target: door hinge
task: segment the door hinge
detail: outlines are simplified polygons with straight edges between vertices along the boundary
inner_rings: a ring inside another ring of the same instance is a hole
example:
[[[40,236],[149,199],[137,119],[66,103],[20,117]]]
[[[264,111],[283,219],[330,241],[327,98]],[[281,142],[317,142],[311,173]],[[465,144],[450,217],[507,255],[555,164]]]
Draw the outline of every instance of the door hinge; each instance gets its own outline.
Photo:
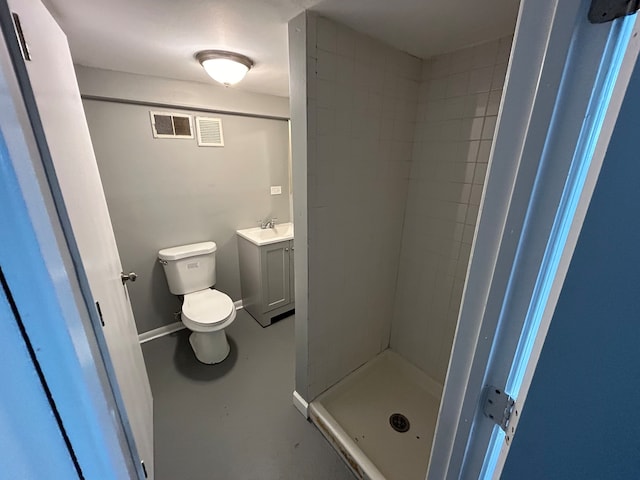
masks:
[[[146,478],[148,478],[148,475],[147,470],[145,464],[143,460],[141,460],[141,464],[145,479]]]
[[[515,409],[515,400],[507,394],[501,389],[494,386],[489,385],[485,387],[483,399],[483,412],[485,416],[489,418],[503,430],[507,434],[506,439],[507,443],[510,442],[515,432],[515,426],[513,420],[514,411],[516,416],[519,413]]]
[[[26,41],[20,20],[19,15],[16,13],[12,12],[12,17],[15,31],[16,35],[20,48],[22,56],[25,61],[30,61],[31,57],[28,45]]]
[[[596,24],[610,22],[617,18],[633,14],[640,9],[640,0],[592,0],[588,14],[588,18],[590,22]]]
[[[101,324],[104,328],[105,325],[105,323],[103,317],[103,316],[99,302],[96,302],[96,308],[99,315],[100,320]]]

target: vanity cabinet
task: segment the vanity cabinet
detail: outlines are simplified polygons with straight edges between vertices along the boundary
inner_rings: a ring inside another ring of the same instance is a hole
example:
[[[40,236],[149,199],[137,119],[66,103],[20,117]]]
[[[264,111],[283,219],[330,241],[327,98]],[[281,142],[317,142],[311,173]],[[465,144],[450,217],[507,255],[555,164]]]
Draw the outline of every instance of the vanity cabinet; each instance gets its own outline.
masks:
[[[238,235],[239,263],[243,308],[263,326],[270,325],[274,317],[294,309],[294,252],[293,239],[259,246]]]

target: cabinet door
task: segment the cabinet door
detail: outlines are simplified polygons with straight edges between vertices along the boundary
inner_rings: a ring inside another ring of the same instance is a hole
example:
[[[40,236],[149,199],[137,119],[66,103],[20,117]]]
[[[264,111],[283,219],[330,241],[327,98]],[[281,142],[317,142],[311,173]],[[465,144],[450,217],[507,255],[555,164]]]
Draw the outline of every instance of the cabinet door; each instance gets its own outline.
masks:
[[[290,284],[289,275],[290,271],[289,246],[289,242],[287,241],[266,246],[261,248],[262,277],[263,299],[263,311],[267,312],[288,304],[290,301]]]
[[[294,264],[294,239],[289,242],[290,246],[289,258],[290,260],[289,278],[290,286],[290,302],[295,304],[295,297]]]

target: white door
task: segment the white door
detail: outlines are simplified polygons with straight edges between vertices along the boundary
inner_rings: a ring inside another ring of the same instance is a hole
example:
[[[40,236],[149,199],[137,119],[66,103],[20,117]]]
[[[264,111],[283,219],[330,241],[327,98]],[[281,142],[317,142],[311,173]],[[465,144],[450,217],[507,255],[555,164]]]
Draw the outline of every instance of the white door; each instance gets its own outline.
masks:
[[[40,146],[46,145],[48,152],[42,152],[43,158],[50,156],[63,202],[58,199],[57,209],[65,209],[81,261],[91,295],[99,305],[104,324],[102,328],[108,352],[103,352],[106,365],[111,364],[117,382],[116,397],[119,391],[126,413],[123,417],[124,428],[132,433],[137,453],[144,464],[149,478],[153,478],[153,413],[152,396],[126,287],[121,280],[122,268],[89,133],[65,34],[39,0],[9,0],[9,8],[18,16],[21,29],[28,48],[28,54],[25,63],[43,131],[35,127],[36,136],[43,132],[45,141],[40,137]],[[50,180],[55,197],[56,184]],[[24,95],[28,104],[29,95],[26,91]]]

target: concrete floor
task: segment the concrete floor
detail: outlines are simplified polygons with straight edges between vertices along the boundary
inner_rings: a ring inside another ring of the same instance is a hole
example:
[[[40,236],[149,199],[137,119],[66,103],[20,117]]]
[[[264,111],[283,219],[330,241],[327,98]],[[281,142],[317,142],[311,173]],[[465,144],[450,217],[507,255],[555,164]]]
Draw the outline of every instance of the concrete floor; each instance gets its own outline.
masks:
[[[143,351],[154,398],[155,480],[353,480],[353,475],[316,428],[302,417],[292,405],[294,370],[294,344],[293,315],[264,329],[244,311],[240,309],[236,321],[226,330],[232,350],[230,356],[219,365],[209,366],[201,364],[196,360],[188,342],[188,331],[184,330],[143,344]]]

